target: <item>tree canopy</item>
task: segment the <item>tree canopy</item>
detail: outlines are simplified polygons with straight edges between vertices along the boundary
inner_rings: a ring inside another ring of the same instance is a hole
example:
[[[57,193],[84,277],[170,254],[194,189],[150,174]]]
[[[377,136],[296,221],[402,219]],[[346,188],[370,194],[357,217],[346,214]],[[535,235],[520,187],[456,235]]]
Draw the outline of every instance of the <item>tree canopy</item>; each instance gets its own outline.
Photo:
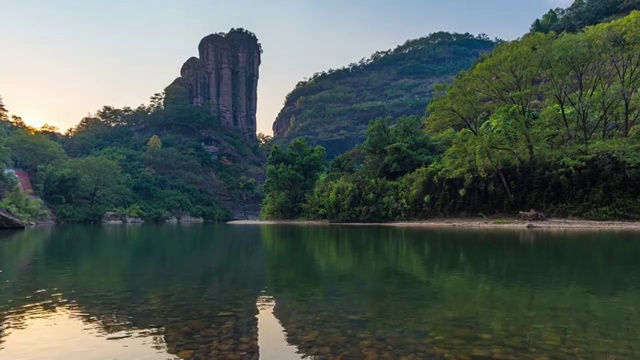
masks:
[[[265,185],[266,196],[263,202],[263,206],[260,214],[262,219],[294,219],[302,216],[302,205],[306,202],[306,198],[312,191],[320,174],[324,170],[326,154],[325,150],[319,146],[313,147],[307,144],[304,139],[296,139],[286,148],[276,144],[271,151],[267,160],[267,179]]]
[[[570,32],[577,32],[588,26],[595,25],[602,22],[606,22],[626,16],[633,10],[640,10],[640,0],[575,0],[572,5],[567,8],[560,8],[552,9],[540,19],[535,20],[531,27],[531,32],[552,32],[560,33],[565,31]]]
[[[438,86],[423,125],[415,118],[377,120],[369,124],[366,140],[361,146],[334,159],[328,172],[322,175],[311,195],[295,218],[305,213],[308,217],[338,221],[385,221],[441,216],[513,215],[534,208],[555,216],[576,216],[599,219],[640,219],[640,31],[640,12],[634,11],[626,17],[592,26],[575,33],[531,33],[518,40],[499,44],[489,56],[482,57],[472,69],[462,72],[450,82]]]
[[[148,220],[159,221],[175,216],[190,215],[212,220],[223,220],[232,217],[229,209],[237,202],[258,203],[262,197],[261,188],[254,185],[264,177],[262,167],[265,157],[258,145],[245,141],[242,135],[227,129],[220,129],[213,117],[204,110],[182,102],[165,98],[164,94],[155,94],[149,105],[142,105],[134,109],[105,106],[62,135],[49,125],[37,130],[29,127],[17,118],[9,119],[5,116],[0,122],[0,160],[3,164],[27,171],[31,177],[35,191],[54,212],[61,222],[98,222],[106,211],[130,212]],[[11,196],[12,186],[2,178],[1,196]]]
[[[397,118],[410,115],[422,115],[430,99],[434,84],[451,79],[460,70],[470,68],[481,54],[490,51],[495,44],[485,35],[478,35],[438,32],[422,38],[408,41],[394,49],[377,52],[370,56],[340,69],[335,69],[317,73],[304,81],[299,82],[293,91],[287,95],[284,105],[273,126],[276,143],[288,143],[298,137],[304,137],[312,145],[323,145],[330,158],[352,148],[364,141],[369,122],[382,117]]]

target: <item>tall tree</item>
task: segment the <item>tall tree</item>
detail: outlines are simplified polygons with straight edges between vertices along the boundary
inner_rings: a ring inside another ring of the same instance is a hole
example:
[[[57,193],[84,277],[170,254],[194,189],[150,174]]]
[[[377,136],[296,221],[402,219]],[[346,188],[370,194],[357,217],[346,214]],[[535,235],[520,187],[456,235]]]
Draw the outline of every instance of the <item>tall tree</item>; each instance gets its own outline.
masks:
[[[0,96],[0,120],[6,121],[9,117],[8,116],[8,111],[6,107],[3,102],[2,96]]]
[[[321,146],[311,147],[304,139],[300,138],[293,141],[288,147],[284,148],[279,145],[273,147],[268,158],[267,167],[267,179],[265,185],[266,194],[260,216],[265,219],[296,219],[302,216],[302,206],[312,191],[321,173],[326,168],[326,152]]]
[[[614,77],[619,87],[619,97],[623,100],[622,115],[623,120],[622,131],[624,137],[628,136],[631,128],[640,121],[640,103],[638,99],[640,88],[640,34],[638,30],[640,26],[640,13],[636,12],[619,21],[605,25],[600,29],[591,28],[587,30],[587,36],[597,41],[608,64],[613,70]]]

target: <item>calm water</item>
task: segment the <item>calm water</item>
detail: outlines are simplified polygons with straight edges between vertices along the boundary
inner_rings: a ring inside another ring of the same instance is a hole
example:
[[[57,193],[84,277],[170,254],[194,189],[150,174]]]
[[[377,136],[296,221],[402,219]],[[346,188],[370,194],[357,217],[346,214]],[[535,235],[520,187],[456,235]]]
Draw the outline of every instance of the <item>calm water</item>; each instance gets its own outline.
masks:
[[[635,233],[431,230],[358,227],[251,226],[206,225],[202,226],[78,227],[39,228],[17,233],[0,233],[0,359],[301,359],[413,359],[434,358],[473,359],[640,359],[640,235]]]

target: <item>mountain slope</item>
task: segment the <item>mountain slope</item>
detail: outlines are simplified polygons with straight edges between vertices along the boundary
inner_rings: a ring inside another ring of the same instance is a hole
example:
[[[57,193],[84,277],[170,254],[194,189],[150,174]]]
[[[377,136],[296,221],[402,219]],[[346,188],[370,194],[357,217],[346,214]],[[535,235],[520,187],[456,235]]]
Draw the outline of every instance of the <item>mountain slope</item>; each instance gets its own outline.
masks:
[[[318,144],[325,147],[329,156],[337,155],[364,141],[369,122],[377,118],[389,116],[396,118],[406,115],[423,115],[428,104],[435,84],[448,81],[461,70],[469,68],[482,53],[490,51],[495,44],[484,35],[476,37],[469,34],[454,34],[440,32],[415,40],[411,40],[392,50],[377,52],[369,58],[340,69],[315,74],[311,79],[298,83],[296,87],[287,97],[284,105],[273,126],[275,141],[286,143],[297,137],[304,137],[312,144]]]
[[[640,10],[640,0],[575,0],[572,5],[566,8],[560,8],[552,9],[540,19],[538,19],[531,25],[531,32],[543,32],[547,33],[552,31],[557,33],[568,32],[577,32],[588,26],[595,25],[603,22],[607,22],[627,16],[634,10]]]

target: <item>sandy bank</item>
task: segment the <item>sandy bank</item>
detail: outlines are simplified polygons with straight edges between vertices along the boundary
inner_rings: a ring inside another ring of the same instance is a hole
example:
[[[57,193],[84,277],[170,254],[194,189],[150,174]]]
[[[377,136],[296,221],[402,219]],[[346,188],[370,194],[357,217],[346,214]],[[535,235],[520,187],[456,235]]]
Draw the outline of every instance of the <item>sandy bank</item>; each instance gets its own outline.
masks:
[[[334,226],[377,226],[400,227],[439,228],[460,228],[503,229],[512,229],[569,230],[573,229],[580,230],[613,230],[640,231],[640,222],[603,221],[573,220],[560,219],[541,222],[527,222],[519,220],[509,219],[473,219],[434,219],[425,221],[380,223],[333,223],[321,221],[249,221],[245,220],[228,222],[228,224],[235,225],[311,225]]]

